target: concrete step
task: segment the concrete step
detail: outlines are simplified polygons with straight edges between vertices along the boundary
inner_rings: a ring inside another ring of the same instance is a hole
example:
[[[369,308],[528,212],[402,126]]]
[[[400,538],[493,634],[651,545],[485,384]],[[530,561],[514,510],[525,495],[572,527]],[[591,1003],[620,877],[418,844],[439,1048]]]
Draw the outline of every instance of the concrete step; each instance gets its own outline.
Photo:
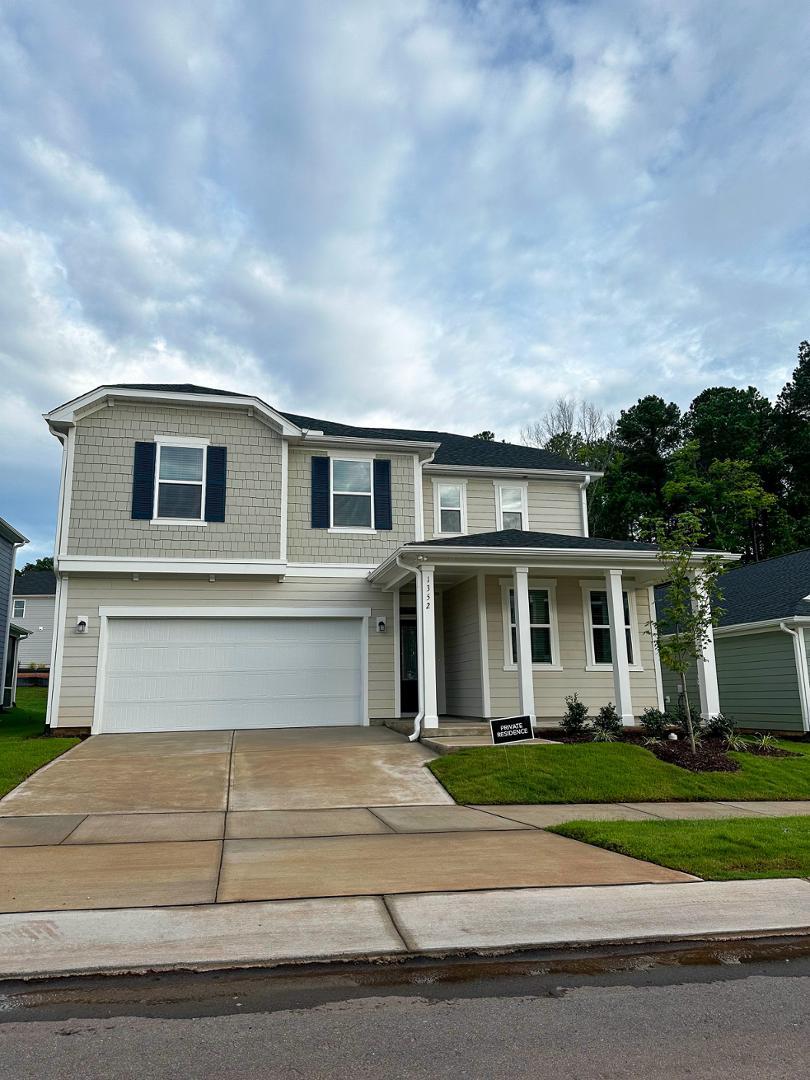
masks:
[[[470,721],[468,722],[441,723],[436,727],[427,729],[423,728],[423,737],[440,737],[479,736],[490,740],[490,729],[488,723],[481,721]],[[410,735],[413,730],[413,720],[388,719],[384,721],[385,726],[399,733]]]

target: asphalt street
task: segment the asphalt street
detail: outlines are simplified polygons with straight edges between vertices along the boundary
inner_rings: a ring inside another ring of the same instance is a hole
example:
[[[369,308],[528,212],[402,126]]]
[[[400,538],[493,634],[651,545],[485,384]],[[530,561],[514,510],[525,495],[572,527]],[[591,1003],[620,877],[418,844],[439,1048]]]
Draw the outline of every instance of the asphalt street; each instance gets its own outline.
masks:
[[[810,993],[810,958],[801,955],[745,962],[732,950],[708,964],[671,965],[640,957],[615,969],[557,973],[541,962],[512,970],[497,968],[416,969],[403,976],[385,974],[281,977],[259,972],[200,976],[184,975],[64,983],[48,988],[7,988],[0,996],[0,1079],[5,1080],[140,1080],[280,1078],[386,1078],[390,1077],[519,1078],[523,1077],[586,1078],[795,1078],[808,1073],[810,1054],[806,1015]]]

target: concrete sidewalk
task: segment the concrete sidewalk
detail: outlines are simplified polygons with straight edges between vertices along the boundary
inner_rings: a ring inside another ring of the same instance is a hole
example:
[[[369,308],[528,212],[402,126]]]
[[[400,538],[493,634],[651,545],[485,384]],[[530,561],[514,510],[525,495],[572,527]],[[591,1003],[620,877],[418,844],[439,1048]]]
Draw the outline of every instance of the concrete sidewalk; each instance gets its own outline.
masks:
[[[782,816],[810,816],[810,801],[688,801],[613,803],[475,805],[475,808],[505,820],[542,828],[577,820],[682,820],[718,819],[739,817],[754,818]]]
[[[0,915],[0,979],[154,970],[205,969],[344,960],[394,959],[417,955],[446,955],[554,947],[574,948],[588,946],[790,935],[810,932],[810,882],[797,879],[503,890],[226,904],[181,907],[10,914]]]

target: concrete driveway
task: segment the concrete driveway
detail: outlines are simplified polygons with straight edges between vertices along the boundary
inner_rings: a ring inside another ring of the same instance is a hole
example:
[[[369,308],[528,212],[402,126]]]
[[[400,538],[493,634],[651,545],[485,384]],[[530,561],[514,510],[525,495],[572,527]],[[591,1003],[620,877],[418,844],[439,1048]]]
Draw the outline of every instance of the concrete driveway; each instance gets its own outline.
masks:
[[[206,904],[220,902],[554,886],[686,881],[688,876],[563,838],[490,811],[457,806],[424,766],[433,754],[386,728],[373,727],[97,736],[89,739],[38,772],[0,801],[0,912]]]

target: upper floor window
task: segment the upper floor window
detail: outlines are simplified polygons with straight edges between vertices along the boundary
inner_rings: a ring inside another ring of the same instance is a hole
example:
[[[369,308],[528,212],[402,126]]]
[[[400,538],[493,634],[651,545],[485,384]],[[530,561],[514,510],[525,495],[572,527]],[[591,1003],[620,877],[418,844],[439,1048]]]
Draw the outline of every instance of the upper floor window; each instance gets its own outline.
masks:
[[[13,618],[25,618],[26,601],[23,599],[15,599],[13,602]]]
[[[527,487],[523,485],[496,483],[496,514],[498,530],[527,530],[528,524]]]
[[[332,528],[373,529],[373,478],[372,461],[368,459],[345,459],[331,458]]]
[[[610,630],[610,613],[606,589],[584,588],[586,623],[588,666],[609,666],[613,663]],[[623,591],[623,618],[628,660],[629,665],[634,667],[638,665],[637,620],[635,616],[635,598],[627,591]]]
[[[435,483],[434,488],[434,535],[454,535],[466,533],[466,490],[463,481]]]
[[[156,455],[154,519],[179,519],[193,521],[204,520],[205,498],[206,451],[204,445],[188,445],[172,442],[158,442]]]

